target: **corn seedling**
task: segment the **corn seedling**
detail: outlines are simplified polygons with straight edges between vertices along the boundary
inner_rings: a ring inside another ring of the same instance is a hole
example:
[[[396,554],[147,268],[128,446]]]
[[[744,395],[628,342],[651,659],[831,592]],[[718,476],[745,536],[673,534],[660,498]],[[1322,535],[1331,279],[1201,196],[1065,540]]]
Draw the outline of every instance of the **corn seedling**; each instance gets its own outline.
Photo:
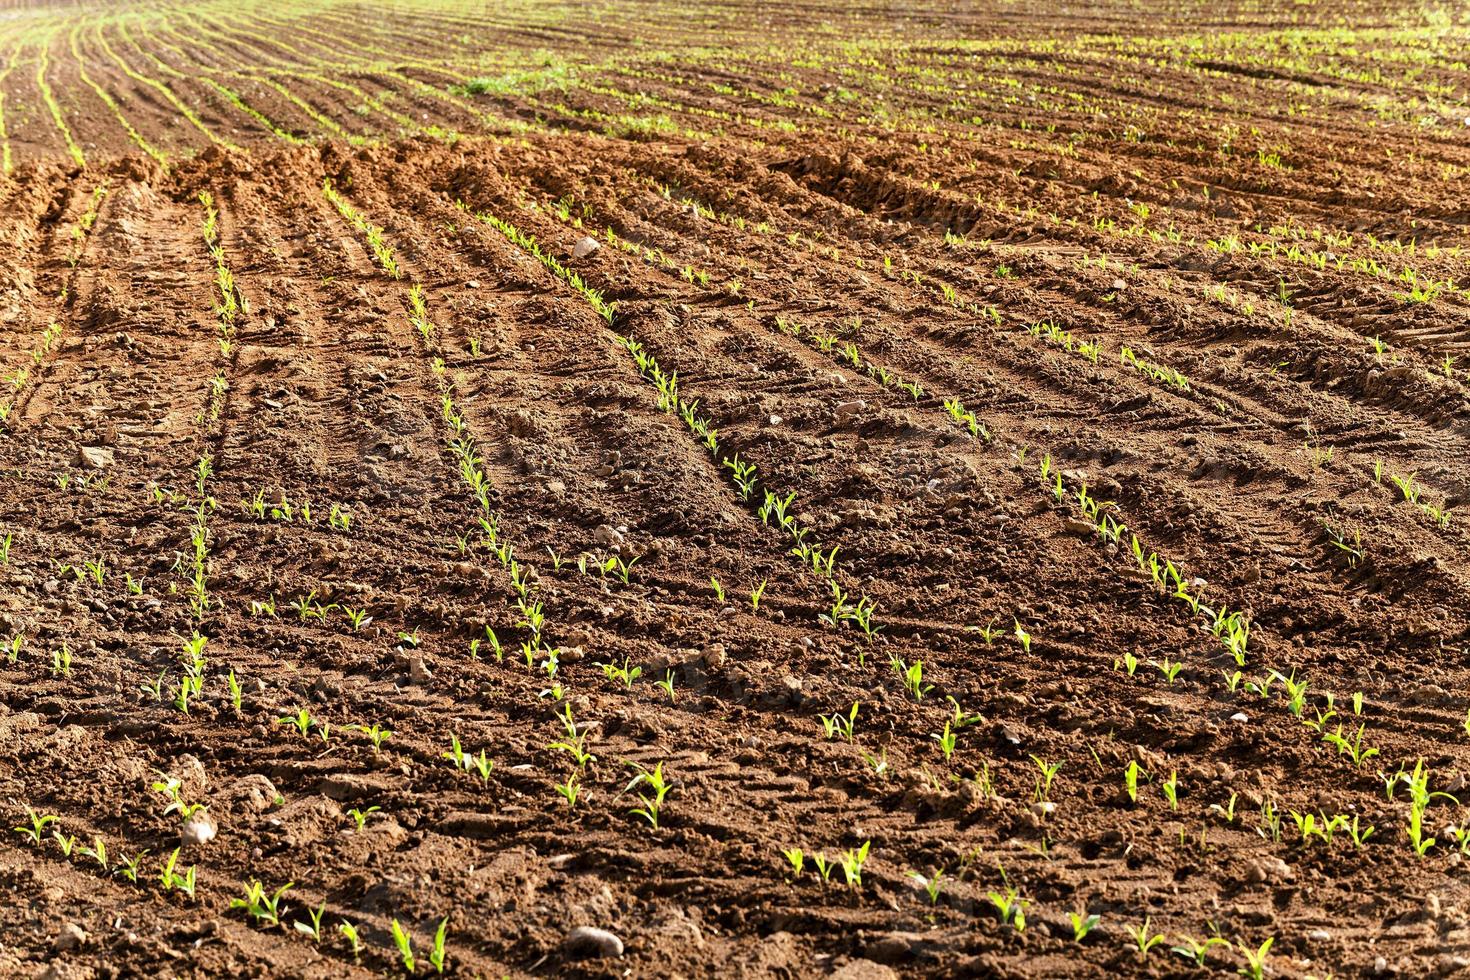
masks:
[[[48,826],[57,822],[59,818],[54,815],[38,815],[28,807],[26,811],[28,824],[15,827],[14,831],[28,838],[35,847],[41,847],[42,836]]]
[[[281,900],[285,892],[295,885],[290,881],[268,896],[259,880],[253,879],[247,884],[244,898],[232,899],[228,908],[232,910],[243,910],[255,921],[270,927],[280,926],[285,909]]]
[[[1018,932],[1024,932],[1026,924],[1025,911],[1029,901],[1020,897],[1019,890],[1008,883],[1003,867],[1001,870],[1004,883],[1001,891],[988,891],[987,896],[999,915],[1003,924],[1010,924]]]
[[[358,832],[364,831],[366,822],[371,814],[380,810],[381,808],[375,804],[364,809],[351,808],[345,812],[354,820]]]
[[[608,680],[620,682],[626,689],[630,689],[635,681],[642,675],[641,667],[631,666],[629,659],[625,658],[624,664],[620,667],[612,663],[599,663],[595,665],[602,669]]]
[[[1034,786],[1034,796],[1039,803],[1048,801],[1052,784],[1063,762],[1049,763],[1032,754],[1030,758],[1040,771]]]
[[[812,857],[815,866],[824,883],[830,881],[831,872],[835,866],[828,860],[824,854],[818,853]]]
[[[1171,947],[1171,951],[1194,962],[1197,967],[1204,968],[1211,948],[1215,946],[1224,946],[1228,948],[1230,944],[1225,940],[1217,936],[1212,936],[1199,940],[1187,935],[1179,935],[1179,944]]]
[[[640,786],[647,786],[650,792],[638,794],[643,807],[631,809],[630,813],[641,816],[648,821],[653,829],[658,830],[664,800],[672,785],[665,781],[662,770],[663,762],[658,762],[653,770],[648,770],[636,764],[631,764],[639,770],[623,792],[630,792]]]
[[[296,921],[292,924],[296,931],[311,938],[315,944],[320,944],[322,936],[321,931],[321,923],[325,909],[325,903],[321,903],[315,910],[308,907],[304,910],[309,918],[308,922]]]
[[[1268,839],[1274,842],[1279,842],[1281,838],[1281,831],[1282,821],[1279,813],[1274,804],[1271,800],[1265,800],[1262,804],[1260,813],[1261,819],[1261,824],[1257,829],[1258,834],[1264,839]]]
[[[1150,935],[1150,918],[1146,916],[1142,923],[1136,926],[1127,927],[1127,932],[1133,939],[1139,954],[1140,963],[1146,961],[1149,952],[1154,948],[1164,943],[1166,939],[1163,933]]]
[[[1135,759],[1130,761],[1124,772],[1124,780],[1125,790],[1130,801],[1136,804],[1138,797],[1138,778],[1143,771]]]
[[[563,703],[563,713],[559,716],[567,736],[560,741],[550,744],[549,748],[568,752],[579,767],[583,768],[597,758],[586,750],[588,734],[579,730],[573,718],[572,709],[570,703]]]
[[[852,741],[855,722],[859,711],[860,703],[855,701],[846,715],[836,711],[831,716],[818,715],[823,726],[827,739],[830,740],[840,735],[848,742]]]
[[[1178,807],[1178,791],[1177,772],[1172,770],[1169,778],[1160,784],[1162,792],[1169,803],[1171,810],[1177,811]]]
[[[1269,937],[1258,947],[1253,948],[1243,943],[1237,943],[1237,947],[1247,962],[1238,972],[1251,980],[1262,980],[1265,973],[1268,953],[1274,942],[1274,937]]]
[[[885,777],[888,773],[888,763],[886,757],[886,747],[880,749],[880,753],[876,755],[859,748],[859,752],[865,763],[879,779]]]
[[[153,791],[162,794],[169,802],[161,814],[165,817],[177,812],[181,821],[187,822],[190,817],[208,808],[203,804],[190,804],[183,799],[181,794],[182,784],[180,780],[160,772],[163,779],[152,783]]]
[[[1171,662],[1165,656],[1164,660],[1156,665],[1165,678],[1167,683],[1172,685],[1176,680],[1184,665],[1182,661],[1177,661]]]
[[[314,722],[307,708],[301,707],[295,715],[284,716],[277,719],[276,724],[292,726],[303,738],[307,737]]]
[[[379,754],[384,743],[390,739],[394,734],[392,730],[382,727],[378,722],[368,726],[359,724],[355,726],[356,730],[367,736],[373,747],[374,755]]]
[[[911,665],[906,664],[903,660],[893,657],[890,662],[893,669],[899,676],[909,694],[913,696],[916,701],[921,701],[925,695],[933,690],[933,685],[924,685],[923,680],[923,661],[916,661]]]
[[[136,884],[141,863],[149,852],[145,849],[130,859],[124,856],[116,868],[117,873],[131,882]]]
[[[411,945],[411,937],[405,928],[394,917],[391,921],[391,932],[405,971],[410,974],[414,972],[416,964]]]
[[[429,956],[430,965],[435,968],[436,973],[443,974],[446,961],[446,950],[448,917],[447,916],[440,921],[436,931],[433,942],[433,947]]]
[[[562,783],[555,785],[556,792],[563,797],[569,809],[574,809],[578,800],[581,796],[580,776],[574,772]]]
[[[942,889],[942,881],[944,874],[943,869],[937,869],[931,875],[926,876],[918,872],[910,872],[910,877],[917,882],[924,890],[929,899],[931,905],[937,905]]]
[[[105,840],[99,835],[94,838],[92,847],[84,846],[78,849],[81,855],[91,859],[97,863],[104,873],[110,870],[108,855]]]
[[[355,961],[359,960],[363,947],[358,931],[352,922],[344,920],[338,924],[338,931],[347,941]]]
[[[176,871],[177,861],[180,852],[180,848],[175,848],[166,860],[160,870],[159,881],[165,892],[177,888],[182,891],[192,900],[195,896],[197,881],[197,866],[190,866],[186,873],[181,874]]]
[[[861,848],[845,850],[839,859],[844,875],[845,883],[851,888],[860,889],[862,885],[861,871],[869,855],[871,841],[865,841]]]
[[[930,735],[938,742],[946,762],[950,760],[956,747],[956,736],[951,727],[951,723],[946,721],[942,733]]]

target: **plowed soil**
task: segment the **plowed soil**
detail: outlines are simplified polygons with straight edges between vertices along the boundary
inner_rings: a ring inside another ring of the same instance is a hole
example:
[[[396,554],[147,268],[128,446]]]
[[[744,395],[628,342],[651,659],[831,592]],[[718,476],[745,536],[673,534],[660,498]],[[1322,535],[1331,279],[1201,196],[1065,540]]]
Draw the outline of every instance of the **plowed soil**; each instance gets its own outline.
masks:
[[[1461,826],[1470,797],[1470,537],[1458,509],[1470,492],[1466,77],[1461,15],[1268,4],[1264,8],[1076,7],[1070,16],[923,6],[895,16],[812,7],[415,7],[398,22],[349,4],[288,13],[211,5],[19,10],[0,36],[6,176],[0,182],[0,366],[8,380],[0,448],[0,664],[0,975],[68,977],[429,975],[435,929],[447,918],[444,973],[457,976],[1207,976],[1251,971],[1282,977],[1463,975],[1470,967]],[[255,883],[283,894],[281,921],[230,905]],[[638,810],[657,766],[670,785],[656,823]],[[566,941],[579,925],[611,931],[616,951]],[[412,935],[414,970],[393,946],[395,923]]]

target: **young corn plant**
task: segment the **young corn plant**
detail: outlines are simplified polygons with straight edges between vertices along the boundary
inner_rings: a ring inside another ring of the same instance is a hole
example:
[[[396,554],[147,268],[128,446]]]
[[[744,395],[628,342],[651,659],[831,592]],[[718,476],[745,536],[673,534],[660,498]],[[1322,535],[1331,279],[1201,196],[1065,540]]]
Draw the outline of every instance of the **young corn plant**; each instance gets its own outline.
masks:
[[[434,967],[436,973],[443,974],[446,963],[446,950],[448,915],[439,922],[433,941],[433,947],[428,957],[430,965]]]
[[[646,786],[648,791],[638,794],[642,807],[630,809],[630,813],[643,817],[655,831],[659,828],[664,800],[672,785],[666,781],[663,772],[663,762],[658,762],[653,770],[648,770],[635,763],[632,764],[638,771],[623,792],[630,792],[641,786]]]
[[[134,884],[138,883],[138,876],[141,864],[143,860],[149,852],[145,849],[139,852],[131,859],[123,856],[115,869],[117,874]]]
[[[1082,943],[1090,932],[1101,922],[1101,916],[1097,914],[1089,914],[1085,908],[1079,912],[1072,912],[1068,914],[1073,930],[1075,942]]]
[[[1030,758],[1040,771],[1035,781],[1034,790],[1035,801],[1044,803],[1049,801],[1050,793],[1053,782],[1062,765],[1063,762],[1049,763],[1037,756],[1031,754]]]
[[[819,715],[827,739],[831,740],[839,736],[850,743],[853,739],[854,729],[860,706],[860,702],[855,701],[847,713],[835,712],[831,716]]]
[[[1030,904],[1029,900],[1021,898],[1019,890],[1010,883],[1003,867],[1000,867],[1003,884],[1001,889],[987,891],[987,897],[998,913],[1002,923],[1011,925],[1017,932],[1024,932],[1026,925],[1025,909]]]
[[[1133,939],[1139,955],[1140,963],[1145,962],[1150,951],[1165,942],[1167,937],[1162,933],[1150,934],[1150,918],[1146,916],[1141,924],[1127,927],[1128,933]]]
[[[951,726],[951,722],[946,720],[942,733],[931,735],[938,743],[946,763],[950,760],[956,748],[956,735]]]
[[[845,850],[839,859],[844,875],[845,883],[855,890],[862,888],[862,869],[868,858],[870,849],[871,841],[865,841],[861,848]]]
[[[923,683],[923,661],[916,661],[910,666],[902,660],[894,656],[890,662],[892,668],[899,677],[908,693],[917,701],[922,701],[925,696],[933,690],[933,685],[927,685]]]
[[[1196,939],[1188,935],[1179,935],[1179,944],[1171,947],[1171,951],[1185,958],[1193,961],[1197,967],[1204,968],[1211,948],[1217,946],[1229,947],[1229,942],[1217,936],[1211,936],[1201,940]]]
[[[338,931],[349,944],[349,949],[355,962],[359,962],[364,947],[357,929],[354,924],[347,920],[344,920],[338,924]]]
[[[358,832],[362,832],[365,828],[366,823],[372,813],[380,811],[381,807],[373,804],[365,809],[354,807],[346,811],[348,816],[352,818]]]
[[[296,931],[311,938],[315,944],[320,944],[322,937],[321,924],[325,909],[325,903],[321,903],[315,910],[308,907],[304,910],[308,917],[308,922],[296,921],[292,924]]]
[[[15,827],[14,831],[29,839],[34,847],[41,847],[43,835],[49,825],[57,822],[59,818],[55,815],[41,815],[26,807],[27,824]]]
[[[1178,788],[1177,771],[1171,771],[1169,778],[1160,784],[1161,789],[1172,810],[1178,811]]]
[[[395,945],[399,953],[404,970],[410,975],[415,972],[416,963],[412,948],[411,936],[395,917],[391,921],[391,930]]]
[[[916,871],[910,873],[910,877],[923,888],[932,906],[937,904],[942,892],[942,883],[945,876],[943,869],[937,869],[927,876]]]
[[[1269,951],[1274,942],[1274,937],[1269,937],[1258,947],[1251,947],[1238,941],[1237,947],[1246,961],[1245,965],[1237,972],[1251,980],[1263,980],[1266,970]]]
[[[579,773],[573,771],[564,782],[554,786],[555,790],[565,801],[569,810],[575,808],[578,800],[583,798]]]
[[[1140,775],[1146,775],[1136,761],[1131,759],[1124,771],[1124,788],[1130,802],[1136,805],[1138,798],[1138,780]]]
[[[267,895],[261,881],[253,879],[247,884],[244,898],[231,899],[229,910],[243,910],[256,922],[272,928],[280,926],[286,909],[282,902],[282,898],[286,891],[295,886],[293,882],[289,882],[277,889],[273,894]]]

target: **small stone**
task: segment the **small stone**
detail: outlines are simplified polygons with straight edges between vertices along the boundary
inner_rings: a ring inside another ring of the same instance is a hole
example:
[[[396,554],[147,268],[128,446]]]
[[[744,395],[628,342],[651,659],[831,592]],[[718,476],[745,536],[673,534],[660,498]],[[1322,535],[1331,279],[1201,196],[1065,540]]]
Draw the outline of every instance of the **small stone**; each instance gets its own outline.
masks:
[[[409,658],[409,675],[412,683],[420,685],[426,684],[432,679],[433,675],[422,656],[416,655]]]
[[[834,409],[835,414],[838,419],[847,419],[863,411],[867,406],[865,401],[861,400],[854,400],[837,404]]]
[[[1249,721],[1249,717],[1243,712],[1236,712],[1230,716],[1229,720],[1240,723],[1246,723]]]
[[[1267,856],[1251,863],[1247,876],[1248,882],[1252,884],[1262,884],[1272,881],[1289,881],[1295,876],[1291,868],[1283,859]]]
[[[574,245],[572,254],[574,259],[581,259],[591,254],[596,251],[601,247],[599,242],[589,236],[583,236]]]
[[[61,927],[55,940],[54,947],[58,952],[65,952],[77,949],[85,944],[89,938],[87,931],[75,924],[68,922]]]
[[[772,426],[778,426],[782,424],[783,420],[781,416],[773,414],[774,415],[769,416],[768,423]]]
[[[201,812],[191,817],[182,827],[180,831],[180,841],[182,846],[201,846],[216,838],[218,831],[217,823],[207,813]]]
[[[728,658],[723,643],[715,642],[705,647],[700,654],[700,658],[708,669],[715,670],[722,668],[726,663]]]
[[[1308,939],[1315,942],[1326,942],[1331,940],[1331,933],[1324,929],[1317,929],[1308,933]]]
[[[580,926],[570,930],[563,943],[564,951],[574,957],[614,957],[623,955],[624,945],[620,938],[607,930],[586,926]]]
[[[77,461],[77,465],[94,470],[101,470],[113,464],[113,454],[111,450],[101,447],[84,447],[79,450]]]
[[[266,776],[258,774],[249,774],[239,779],[225,790],[227,798],[240,807],[257,812],[263,812],[272,806],[279,795],[278,790]]]
[[[168,774],[179,780],[182,794],[186,799],[196,799],[205,795],[208,784],[205,768],[198,758],[191,754],[185,754],[178,757]]]

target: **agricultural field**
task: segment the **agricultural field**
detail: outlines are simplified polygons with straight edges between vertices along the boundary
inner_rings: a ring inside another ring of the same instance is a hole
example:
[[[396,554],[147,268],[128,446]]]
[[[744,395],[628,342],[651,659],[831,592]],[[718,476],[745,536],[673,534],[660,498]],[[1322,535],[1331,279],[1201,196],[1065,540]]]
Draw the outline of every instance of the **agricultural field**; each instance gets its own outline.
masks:
[[[0,977],[464,977],[1429,977],[1470,973],[1470,533],[1462,513],[1470,488],[1470,15],[1447,4],[1083,2],[1058,13],[1008,2],[885,5],[613,2],[210,3],[7,4],[0,23],[0,630]]]

